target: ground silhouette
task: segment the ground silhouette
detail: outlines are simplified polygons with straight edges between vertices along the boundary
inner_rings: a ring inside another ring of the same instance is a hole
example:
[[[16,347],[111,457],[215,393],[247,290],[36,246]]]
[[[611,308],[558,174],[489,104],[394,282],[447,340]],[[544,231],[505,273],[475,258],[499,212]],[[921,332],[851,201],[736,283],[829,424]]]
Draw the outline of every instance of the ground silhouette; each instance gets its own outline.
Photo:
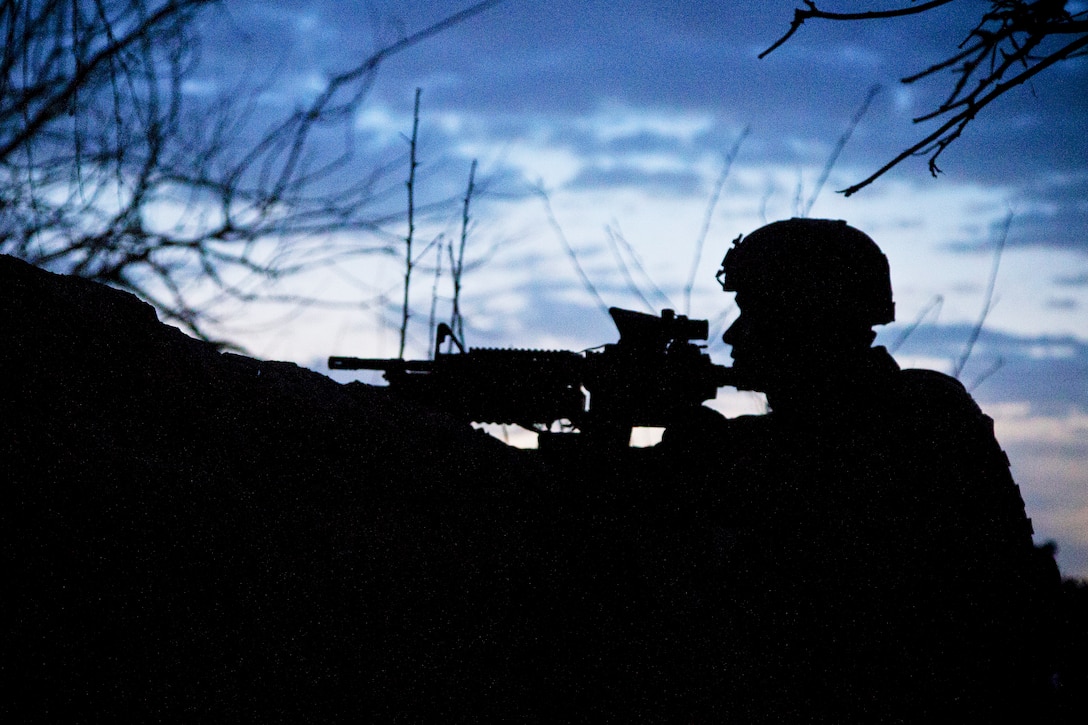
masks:
[[[27,720],[248,720],[467,719],[570,720],[605,715],[667,720],[716,708],[697,692],[718,641],[707,531],[684,531],[686,491],[637,474],[637,452],[547,460],[534,453],[512,449],[456,420],[390,397],[388,390],[357,384],[342,385],[298,366],[224,353],[159,322],[152,308],[126,293],[0,257],[0,455],[3,468],[0,535],[6,578],[3,679],[8,694],[0,710]],[[1070,712],[1084,701],[1085,587],[1068,581],[1060,608],[1062,708]]]

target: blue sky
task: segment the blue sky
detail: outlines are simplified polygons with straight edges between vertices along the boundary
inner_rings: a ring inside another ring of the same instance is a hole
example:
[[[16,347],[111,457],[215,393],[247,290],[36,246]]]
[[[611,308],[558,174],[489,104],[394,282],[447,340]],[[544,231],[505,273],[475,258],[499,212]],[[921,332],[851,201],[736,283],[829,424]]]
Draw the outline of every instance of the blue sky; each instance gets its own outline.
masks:
[[[923,159],[910,159],[850,199],[834,192],[868,175],[926,132],[910,118],[931,109],[952,86],[948,73],[907,87],[897,80],[946,57],[965,36],[985,1],[963,0],[923,18],[843,24],[811,22],[773,55],[756,59],[788,26],[794,2],[536,2],[509,0],[385,63],[351,127],[362,173],[385,162],[393,165],[380,206],[402,209],[414,89],[422,88],[419,191],[426,200],[452,200],[421,222],[420,239],[455,235],[470,162],[480,162],[462,301],[468,345],[583,349],[615,339],[614,330],[571,264],[537,189],[546,189],[554,219],[606,304],[646,309],[615,259],[637,257],[647,276],[632,272],[652,306],[686,308],[684,292],[709,205],[730,149],[742,139],[711,216],[691,295],[690,313],[720,330],[736,312],[712,279],[728,241],[767,222],[796,215],[842,218],[872,235],[890,257],[899,321],[879,334],[902,363],[952,372],[982,311],[995,247],[1011,214],[992,307],[961,377],[993,418],[1042,539],[1058,540],[1063,571],[1088,577],[1088,133],[1088,58],[1061,64],[988,108],[941,158],[942,176],[932,179]],[[231,2],[207,24],[200,76],[188,87],[192,94],[216,92],[251,77],[263,83],[261,108],[271,118],[312,97],[328,75],[349,67],[378,47],[470,4],[454,2]],[[373,301],[366,309],[272,311],[238,307],[227,311],[224,332],[261,357],[292,360],[321,369],[326,355],[395,356],[400,269],[395,259],[363,258],[293,283],[331,298]],[[410,355],[426,355],[430,301],[438,289],[437,315],[448,315],[448,278],[417,272]],[[820,171],[867,94],[877,84],[879,90],[818,194]],[[760,409],[752,395],[724,391],[715,405],[730,413]],[[714,360],[728,364],[728,347],[711,343]],[[856,9],[857,3],[827,2],[827,9]]]

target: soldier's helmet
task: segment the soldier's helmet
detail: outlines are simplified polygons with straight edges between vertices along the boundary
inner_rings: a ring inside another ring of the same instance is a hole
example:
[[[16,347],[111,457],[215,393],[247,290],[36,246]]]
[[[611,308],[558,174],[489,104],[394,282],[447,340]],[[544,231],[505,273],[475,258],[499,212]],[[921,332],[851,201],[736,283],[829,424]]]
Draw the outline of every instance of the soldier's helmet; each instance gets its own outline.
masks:
[[[796,309],[806,307],[819,314],[870,326],[891,323],[895,317],[888,260],[869,236],[839,220],[794,218],[769,224],[744,237],[738,237],[725,255],[717,277],[723,289],[751,298],[757,297]]]

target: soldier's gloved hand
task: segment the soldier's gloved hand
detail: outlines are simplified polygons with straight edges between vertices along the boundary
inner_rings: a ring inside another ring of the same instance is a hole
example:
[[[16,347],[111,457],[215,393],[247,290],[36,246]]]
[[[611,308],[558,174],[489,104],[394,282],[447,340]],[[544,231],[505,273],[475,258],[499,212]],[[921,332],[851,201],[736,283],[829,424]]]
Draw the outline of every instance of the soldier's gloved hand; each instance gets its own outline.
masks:
[[[708,452],[721,442],[728,426],[728,419],[717,411],[705,406],[699,406],[686,411],[677,417],[664,431],[660,446],[667,450],[673,450],[679,453],[703,453]]]

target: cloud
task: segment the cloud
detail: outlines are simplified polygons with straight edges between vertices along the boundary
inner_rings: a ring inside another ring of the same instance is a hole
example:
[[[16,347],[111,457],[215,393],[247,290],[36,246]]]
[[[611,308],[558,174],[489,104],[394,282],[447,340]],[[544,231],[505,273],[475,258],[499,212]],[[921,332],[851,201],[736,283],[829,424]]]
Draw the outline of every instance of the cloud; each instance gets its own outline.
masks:
[[[625,164],[605,167],[591,167],[582,170],[567,186],[571,190],[630,186],[672,195],[683,196],[703,193],[705,185],[701,175],[690,171],[680,170],[667,171],[663,170],[652,171],[633,165]]]
[[[1088,254],[1088,171],[1067,174],[1045,171],[1033,176],[989,186],[999,193],[987,202],[990,221],[988,225],[963,226],[958,235],[944,243],[944,248],[950,252],[970,254],[993,251],[995,243],[1001,238],[1006,220],[1011,215],[1012,220],[1005,242],[1006,249],[1032,248]]]
[[[1088,272],[1056,276],[1052,282],[1058,286],[1067,287],[1088,287]]]
[[[1079,301],[1070,297],[1052,297],[1047,299],[1046,306],[1051,309],[1066,311],[1071,311],[1079,309],[1080,305]]]
[[[1026,207],[1025,212],[1018,212],[1014,220],[1015,233],[1009,240],[1015,246],[1034,246],[1081,252],[1088,256],[1088,230],[1085,223],[1088,218],[1088,172],[1079,172],[1075,174],[1055,174],[1024,190],[1023,195],[1013,206],[1015,212],[1017,206]]]

